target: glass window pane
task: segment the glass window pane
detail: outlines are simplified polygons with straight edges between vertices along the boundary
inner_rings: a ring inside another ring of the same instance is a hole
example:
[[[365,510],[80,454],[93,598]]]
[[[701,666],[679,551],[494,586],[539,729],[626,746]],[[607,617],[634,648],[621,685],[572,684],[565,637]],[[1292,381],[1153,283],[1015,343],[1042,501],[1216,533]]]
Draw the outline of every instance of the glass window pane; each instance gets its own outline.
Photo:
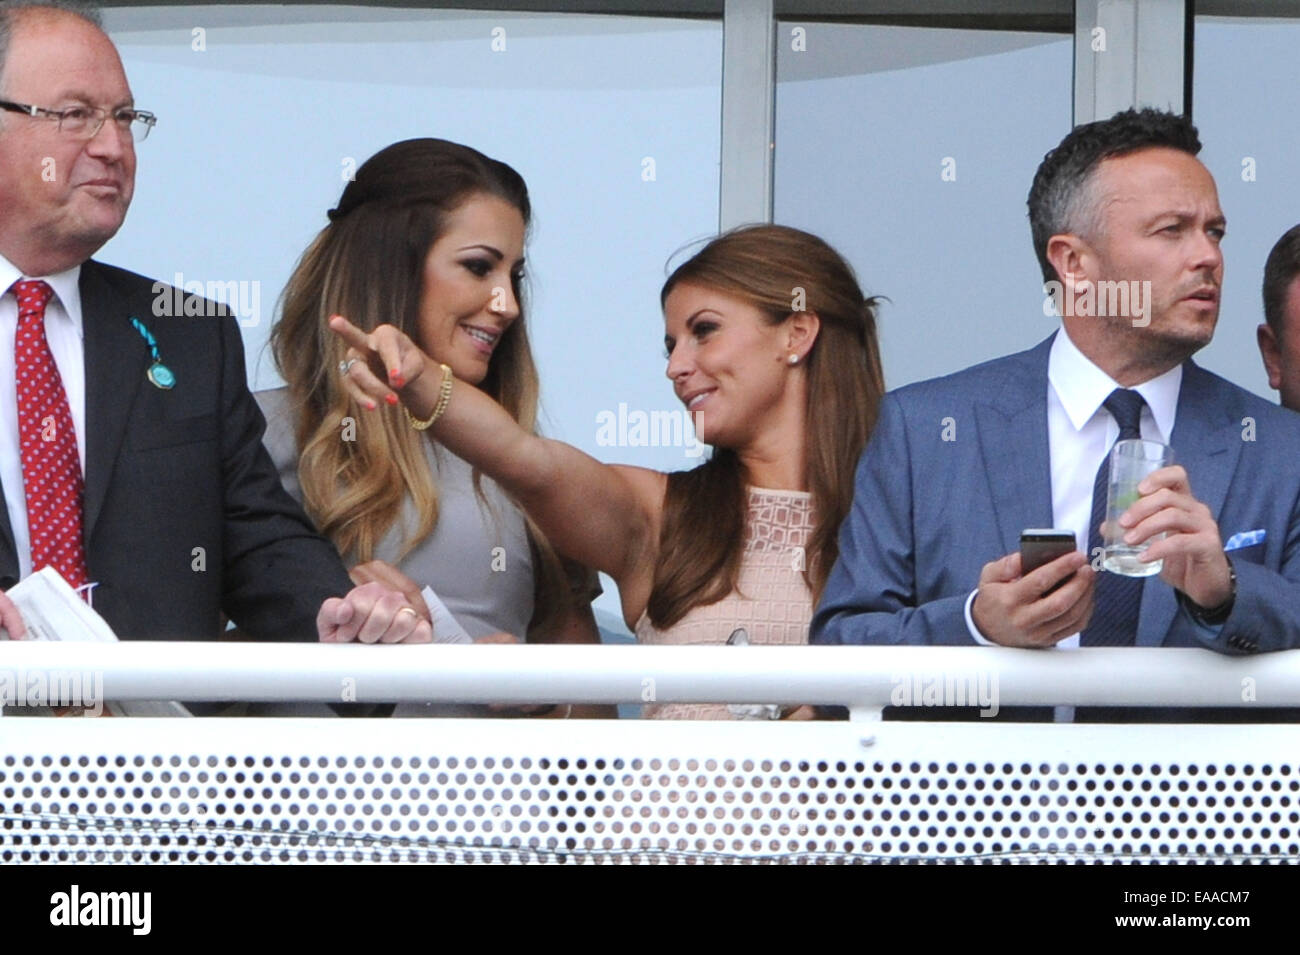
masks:
[[[1193,114],[1204,147],[1201,157],[1215,177],[1228,228],[1224,244],[1225,270],[1221,313],[1214,340],[1197,358],[1210,369],[1274,401],[1278,394],[1270,389],[1256,345],[1255,327],[1263,321],[1261,289],[1264,261],[1277,238],[1300,221],[1300,196],[1295,185],[1300,153],[1300,127],[1294,119],[1300,96],[1300,20],[1196,17],[1195,26]]]
[[[1041,158],[1071,128],[1073,40],[1069,35],[798,22],[779,23],[774,206],[776,221],[818,233],[843,253],[856,268],[865,292],[889,297],[880,318],[884,368],[890,388],[944,373],[1034,345],[1057,326],[1044,313],[1041,275],[1032,248],[1025,204],[1032,177]],[[795,28],[806,29],[802,44]]]

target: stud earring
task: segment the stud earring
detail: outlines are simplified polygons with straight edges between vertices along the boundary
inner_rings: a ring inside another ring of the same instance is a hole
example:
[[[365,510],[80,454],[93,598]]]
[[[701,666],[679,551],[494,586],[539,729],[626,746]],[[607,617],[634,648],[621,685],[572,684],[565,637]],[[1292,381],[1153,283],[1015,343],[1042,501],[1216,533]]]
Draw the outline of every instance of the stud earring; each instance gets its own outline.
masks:
[[[792,353],[787,357],[788,364],[792,366],[797,364],[799,360],[799,355]]]

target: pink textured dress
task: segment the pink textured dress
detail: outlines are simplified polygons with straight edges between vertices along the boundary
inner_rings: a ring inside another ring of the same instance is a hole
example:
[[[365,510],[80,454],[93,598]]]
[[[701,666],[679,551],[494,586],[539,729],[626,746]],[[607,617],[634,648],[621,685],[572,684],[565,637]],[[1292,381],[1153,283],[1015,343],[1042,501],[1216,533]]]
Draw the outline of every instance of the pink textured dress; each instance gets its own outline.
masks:
[[[736,590],[716,603],[692,608],[679,622],[665,631],[655,629],[644,612],[636,626],[637,640],[643,644],[676,645],[724,645],[737,627],[746,630],[750,645],[807,645],[812,609],[811,594],[804,580],[805,551],[814,526],[811,493],[750,487],[744,549]],[[731,719],[725,704],[651,704],[643,706],[643,718],[674,719]]]

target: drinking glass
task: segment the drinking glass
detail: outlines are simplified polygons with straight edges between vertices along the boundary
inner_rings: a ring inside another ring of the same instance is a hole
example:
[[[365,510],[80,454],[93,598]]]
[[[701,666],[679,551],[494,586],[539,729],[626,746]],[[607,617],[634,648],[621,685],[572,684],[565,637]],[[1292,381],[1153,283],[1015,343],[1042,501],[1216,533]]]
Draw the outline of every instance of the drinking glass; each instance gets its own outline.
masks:
[[[1127,439],[1116,442],[1110,455],[1106,516],[1101,529],[1103,544],[1103,566],[1106,570],[1126,576],[1143,577],[1159,574],[1164,561],[1143,562],[1141,556],[1151,544],[1164,538],[1164,532],[1135,545],[1127,544],[1123,538],[1128,529],[1119,526],[1119,517],[1139,499],[1138,485],[1150,474],[1173,463],[1173,450],[1162,443],[1140,439]]]

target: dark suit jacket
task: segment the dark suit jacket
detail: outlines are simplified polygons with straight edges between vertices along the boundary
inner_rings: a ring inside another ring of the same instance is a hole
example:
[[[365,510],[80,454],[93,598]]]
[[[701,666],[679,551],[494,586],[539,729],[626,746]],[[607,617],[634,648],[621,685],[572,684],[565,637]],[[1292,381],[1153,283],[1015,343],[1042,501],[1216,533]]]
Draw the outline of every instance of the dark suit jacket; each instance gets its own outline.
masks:
[[[901,388],[885,397],[876,429],[858,467],[853,506],[840,531],[840,553],[812,622],[811,642],[820,644],[975,645],[964,621],[964,605],[986,562],[1017,550],[1022,529],[1053,525],[1046,404],[1049,339],[1033,349],[942,378]],[[1189,362],[1185,363],[1172,442],[1176,461],[1187,470],[1193,494],[1210,508],[1226,541],[1238,532],[1265,530],[1263,543],[1230,553],[1238,578],[1238,594],[1230,616],[1220,628],[1202,627],[1186,610],[1175,591],[1156,576],[1145,578],[1137,639],[1138,646],[1203,647],[1232,655],[1300,647],[1300,415],[1279,408]]]
[[[80,272],[86,382],[86,441],[84,527],[89,578],[97,583],[92,604],[122,639],[205,640],[219,636],[222,611],[247,635],[264,640],[316,640],[315,617],[324,598],[346,593],[351,583],[337,555],[284,490],[261,441],[265,422],[247,387],[242,342],[236,321],[218,305],[186,295],[203,317],[155,316],[155,286],[171,312],[177,299],[170,286],[89,260]],[[156,389],[145,377],[152,360],[146,342],[129,320],[137,316],[155,336],[162,361],[177,377],[173,390]],[[18,564],[7,516],[0,508],[0,587],[17,582]]]

